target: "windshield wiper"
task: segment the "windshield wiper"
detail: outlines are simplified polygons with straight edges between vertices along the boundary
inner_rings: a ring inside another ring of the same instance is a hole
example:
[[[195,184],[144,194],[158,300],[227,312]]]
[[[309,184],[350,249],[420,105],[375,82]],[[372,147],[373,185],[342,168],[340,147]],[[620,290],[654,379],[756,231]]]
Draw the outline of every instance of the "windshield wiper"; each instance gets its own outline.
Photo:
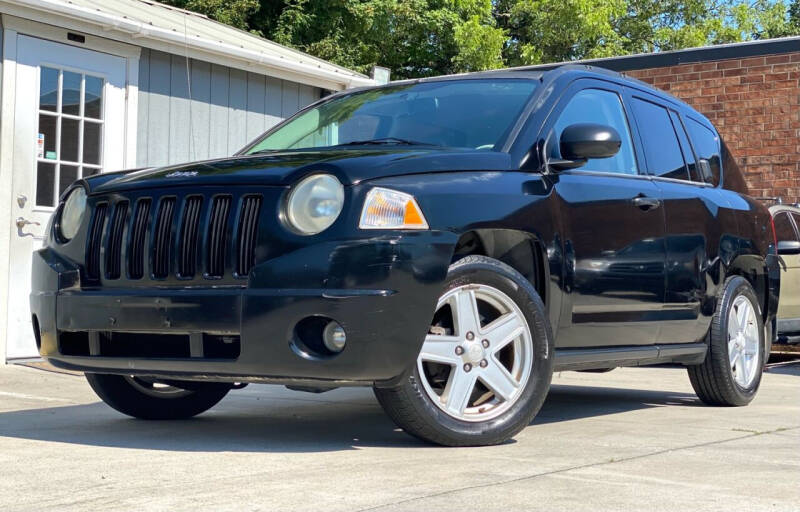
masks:
[[[352,141],[335,145],[338,146],[367,145],[418,145],[435,146],[440,147],[439,145],[431,143],[393,137],[381,138]]]

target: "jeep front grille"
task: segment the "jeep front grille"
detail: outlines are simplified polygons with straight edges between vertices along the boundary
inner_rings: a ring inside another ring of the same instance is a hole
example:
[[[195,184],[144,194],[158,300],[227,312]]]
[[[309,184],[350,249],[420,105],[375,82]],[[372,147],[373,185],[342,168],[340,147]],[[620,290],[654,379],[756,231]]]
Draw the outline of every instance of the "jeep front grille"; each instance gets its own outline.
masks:
[[[152,273],[155,278],[162,279],[169,275],[172,238],[172,228],[174,216],[175,202],[175,197],[162,198],[155,226],[153,245],[152,263],[153,267]]]
[[[196,273],[197,251],[198,244],[197,241],[201,210],[203,198],[199,196],[191,196],[185,201],[180,234],[180,248],[178,262],[179,266],[178,271],[179,276],[183,278],[193,278]]]
[[[259,220],[263,202],[262,194],[236,194],[201,195],[192,194],[170,194],[159,197],[120,197],[116,195],[101,198],[89,204],[92,208],[86,248],[85,272],[88,282],[129,280],[136,281],[147,279],[173,281],[235,279],[245,279],[255,264]]]
[[[142,279],[144,271],[144,255],[146,235],[150,221],[150,213],[151,199],[145,198],[137,201],[136,213],[130,238],[130,243],[127,254],[128,258],[129,279]]]
[[[113,217],[111,222],[106,254],[106,272],[109,279],[119,279],[121,271],[121,255],[124,227],[127,220],[128,205],[128,201],[120,201],[115,205]]]
[[[89,233],[89,243],[87,244],[86,267],[87,276],[91,279],[99,279],[100,273],[100,259],[102,239],[108,207],[108,203],[99,203],[96,207],[91,221]]]
[[[214,199],[208,226],[207,241],[207,277],[214,278],[222,277],[224,272],[227,235],[227,230],[230,208],[231,198],[228,196],[219,196]]]

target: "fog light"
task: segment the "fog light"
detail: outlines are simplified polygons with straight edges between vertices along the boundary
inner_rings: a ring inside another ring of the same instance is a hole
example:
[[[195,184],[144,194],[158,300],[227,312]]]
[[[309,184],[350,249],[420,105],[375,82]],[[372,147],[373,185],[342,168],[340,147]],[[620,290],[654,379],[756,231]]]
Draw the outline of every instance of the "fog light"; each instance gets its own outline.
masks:
[[[344,349],[346,342],[346,335],[342,326],[334,321],[330,321],[325,327],[323,333],[323,341],[326,348],[334,353],[339,353]]]

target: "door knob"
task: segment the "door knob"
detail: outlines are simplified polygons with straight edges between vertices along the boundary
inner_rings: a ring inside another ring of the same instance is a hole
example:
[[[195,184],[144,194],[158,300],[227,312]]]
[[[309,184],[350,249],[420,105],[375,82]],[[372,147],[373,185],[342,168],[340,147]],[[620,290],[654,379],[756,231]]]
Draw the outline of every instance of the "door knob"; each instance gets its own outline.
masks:
[[[16,220],[16,225],[20,230],[24,228],[25,226],[30,225],[34,225],[38,226],[41,224],[38,222],[30,221],[19,216]]]

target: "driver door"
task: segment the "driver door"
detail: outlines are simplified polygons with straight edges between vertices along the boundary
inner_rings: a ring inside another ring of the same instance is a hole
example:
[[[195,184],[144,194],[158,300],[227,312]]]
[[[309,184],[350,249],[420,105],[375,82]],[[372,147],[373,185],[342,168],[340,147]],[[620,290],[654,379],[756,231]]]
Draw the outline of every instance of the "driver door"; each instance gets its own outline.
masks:
[[[659,190],[638,164],[633,125],[623,99],[622,90],[613,84],[594,80],[581,80],[566,93],[548,119],[546,152],[550,158],[561,158],[558,141],[561,133],[567,126],[578,123],[595,123],[613,127],[620,135],[622,143],[619,151],[614,157],[588,160],[584,166],[555,173],[555,191],[559,198],[563,238],[566,299],[559,331],[559,347],[595,347],[654,344],[665,297],[665,225]]]

